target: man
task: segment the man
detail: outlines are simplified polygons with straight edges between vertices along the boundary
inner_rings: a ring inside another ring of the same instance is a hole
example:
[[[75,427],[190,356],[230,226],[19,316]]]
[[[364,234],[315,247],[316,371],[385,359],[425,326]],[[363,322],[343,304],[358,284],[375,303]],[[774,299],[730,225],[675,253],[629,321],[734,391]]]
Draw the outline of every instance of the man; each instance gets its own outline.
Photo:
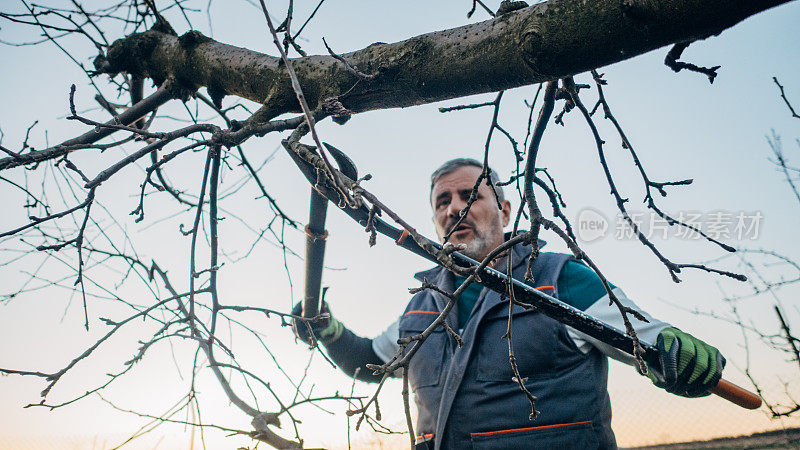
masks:
[[[617,448],[611,425],[611,410],[607,389],[607,356],[632,364],[632,357],[535,311],[515,306],[512,312],[512,341],[518,369],[526,388],[537,397],[535,405],[540,414],[531,422],[531,405],[516,383],[510,363],[507,338],[509,305],[499,294],[473,282],[462,294],[445,321],[463,337],[462,348],[440,326],[420,347],[409,365],[409,381],[414,391],[418,412],[416,431],[418,448],[454,449],[459,448],[503,449],[510,448]],[[463,254],[480,261],[507,238],[502,230],[509,222],[511,205],[504,197],[494,170],[490,176],[492,187],[482,183],[464,221],[458,221],[483,166],[477,160],[460,158],[448,161],[432,174],[430,199],[436,231],[440,241],[455,227],[449,242],[463,245]],[[367,381],[380,380],[363,366],[388,362],[398,351],[397,339],[418,334],[434,321],[449,299],[431,289],[415,294],[400,319],[374,340],[358,337],[333,318],[313,330],[340,368],[350,375]],[[633,322],[640,340],[657,343],[664,371],[649,370],[649,376],[657,386],[686,397],[702,396],[719,381],[725,361],[717,349],[644,313],[649,322]],[[533,281],[529,284],[605,322],[624,330],[619,311],[609,304],[605,288],[591,269],[566,254],[541,253],[533,263]],[[531,246],[519,244],[492,263],[505,272],[510,256],[515,278],[523,281]],[[466,280],[438,267],[416,274],[418,280],[426,279],[451,293]],[[624,305],[640,310],[613,284],[614,293]],[[294,326],[299,337],[308,342],[307,328]]]

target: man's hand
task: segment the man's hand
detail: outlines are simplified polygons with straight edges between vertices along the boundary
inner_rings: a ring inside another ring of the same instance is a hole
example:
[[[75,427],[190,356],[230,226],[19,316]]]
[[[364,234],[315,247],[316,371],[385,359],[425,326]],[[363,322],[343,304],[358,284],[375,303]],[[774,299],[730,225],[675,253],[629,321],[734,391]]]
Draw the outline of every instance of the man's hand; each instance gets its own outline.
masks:
[[[313,333],[314,339],[326,344],[336,341],[341,336],[344,326],[331,315],[327,303],[323,301],[320,310],[320,315],[327,313],[328,317],[314,321],[297,319],[293,317],[291,322],[294,333],[300,340],[310,345],[312,344],[311,333]],[[293,308],[291,312],[292,316],[300,316],[302,313],[302,303],[297,303]]]
[[[667,327],[659,333],[656,344],[658,350],[661,367],[660,371],[656,368],[648,367],[648,376],[656,386],[664,389],[668,392],[685,397],[700,397],[709,395],[708,389],[714,387],[720,380],[726,360],[716,348],[674,327]]]

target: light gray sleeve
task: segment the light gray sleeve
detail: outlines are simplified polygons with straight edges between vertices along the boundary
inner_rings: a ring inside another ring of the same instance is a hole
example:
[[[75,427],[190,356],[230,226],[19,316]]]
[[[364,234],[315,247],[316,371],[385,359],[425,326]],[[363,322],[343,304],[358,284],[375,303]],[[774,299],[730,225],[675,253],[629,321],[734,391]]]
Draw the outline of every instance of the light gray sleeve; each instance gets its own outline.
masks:
[[[372,340],[372,346],[376,355],[386,363],[394,357],[399,348],[398,342],[399,336],[398,319],[388,326],[388,328]]]
[[[643,311],[628,298],[621,289],[615,288],[613,292],[623,305],[639,311],[650,322],[643,322],[629,315],[629,317],[640,341],[649,344],[654,344],[660,331],[670,325],[652,317],[647,312]],[[568,333],[582,353],[587,353],[594,347],[607,356],[630,365],[635,365],[635,359],[626,353],[572,328],[567,326]],[[589,315],[624,332],[625,328],[620,311],[615,305],[609,305],[609,299],[607,295],[597,301],[584,312]]]

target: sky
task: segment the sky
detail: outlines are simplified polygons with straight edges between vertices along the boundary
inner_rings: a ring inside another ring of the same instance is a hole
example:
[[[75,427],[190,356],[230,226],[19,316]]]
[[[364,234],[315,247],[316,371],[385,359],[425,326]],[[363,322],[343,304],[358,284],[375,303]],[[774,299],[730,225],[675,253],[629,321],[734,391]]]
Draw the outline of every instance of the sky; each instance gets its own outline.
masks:
[[[673,215],[699,216],[704,226],[739,216],[758,225],[738,238],[735,232],[722,240],[740,248],[773,250],[800,259],[796,236],[800,205],[773,162],[766,136],[780,135],[789,162],[800,160],[800,121],[791,117],[771,77],[777,77],[800,108],[799,4],[794,2],[757,15],[715,37],[691,45],[683,57],[697,64],[723,66],[713,85],[701,74],[674,73],[662,64],[667,48],[600,69],[608,81],[605,94],[652,180],[694,180],[690,186],[674,187],[658,204]],[[605,234],[581,233],[583,247],[609,279],[646,311],[719,347],[728,360],[725,379],[748,386],[743,370],[747,365],[773,398],[782,398],[783,384],[796,393],[797,370],[781,353],[768,350],[750,333],[746,353],[741,328],[729,323],[733,306],[749,326],[771,334],[777,331],[773,305],[779,300],[790,321],[798,318],[795,286],[733,303],[721,299],[750,293],[752,288],[715,275],[685,270],[676,285],[656,257],[637,241],[625,237],[587,126],[575,110],[564,118],[565,126],[550,125],[541,144],[539,162],[551,172],[568,206],[564,213],[576,223],[606,223]],[[492,100],[494,93],[427,105],[357,114],[344,127],[324,120],[317,128],[322,139],[349,153],[361,172],[374,177],[364,185],[421,232],[434,237],[428,200],[429,174],[444,160],[461,156],[481,158],[492,112],[487,108],[439,114],[438,107]],[[149,421],[113,407],[160,415],[180,401],[188,390],[194,345],[176,340],[156,343],[141,361],[103,393],[55,410],[22,407],[38,401],[45,384],[38,377],[0,376],[0,448],[114,448]],[[54,285],[0,301],[0,367],[24,370],[57,371],[108,331],[99,318],[122,319],[131,310],[115,301],[89,298],[90,329],[85,331],[80,296],[71,289],[75,251],[69,248],[48,256],[15,238],[1,243],[0,295],[47,283],[43,279],[63,280]],[[365,232],[342,213],[330,208],[324,283],[333,314],[360,336],[375,336],[404,310],[414,273],[431,265],[382,238],[370,249]],[[284,254],[268,234],[258,239],[270,216],[253,183],[245,183],[234,159],[223,171],[221,245],[225,254],[219,274],[221,301],[289,311],[302,291],[302,258]],[[67,120],[69,85],[76,84],[76,108],[99,120],[105,115],[95,107],[93,90],[80,70],[53,44],[0,48],[5,68],[0,74],[2,146],[19,149],[32,122],[30,142],[38,149],[84,132],[86,127]],[[740,434],[798,423],[769,421],[764,411],[746,412],[717,398],[681,399],[658,390],[629,367],[614,362],[609,373],[615,428],[620,445],[632,445]],[[335,51],[343,52],[487,19],[480,10],[467,20],[469,1],[371,3],[327,0],[305,30],[300,44],[311,54],[325,53],[322,36]],[[177,227],[191,224],[192,213],[173,205],[164,194],[147,195],[145,220],[137,224],[129,214],[136,206],[145,163],[123,172],[98,190],[98,224],[90,234],[101,243],[106,237],[167,269],[180,290],[188,285],[189,244]],[[293,397],[290,379],[302,381],[304,395],[330,395],[336,392],[370,397],[375,386],[353,382],[295,339],[278,318],[244,313],[232,317],[258,330],[272,357],[253,334],[223,325],[240,364],[269,381],[284,399]],[[193,27],[219,41],[275,55],[261,12],[247,1],[209,2],[187,12]],[[126,327],[60,381],[47,400],[58,402],[69,400],[108,380],[106,374],[120,371],[158,324],[139,321]],[[306,222],[309,188],[278,143],[285,133],[251,140],[244,147],[273,196],[291,216]],[[298,407],[301,435],[309,446],[347,447],[348,431],[354,446],[404,445],[406,436],[375,437],[369,430],[355,431],[342,400]],[[189,426],[159,426],[125,448],[180,448],[248,445],[249,440],[208,429],[202,437]],[[649,225],[640,178],[609,124],[597,117],[614,177],[630,205]],[[250,419],[230,404],[206,367],[196,376],[204,422],[247,429]],[[673,261],[695,263],[719,258],[725,252],[701,240],[654,228],[654,242]],[[139,305],[153,301],[143,283],[114,268],[94,267],[90,280]],[[529,112],[523,101],[534,99],[535,85],[506,92],[498,121],[519,141],[523,141]],[[166,173],[183,190],[198,192],[205,155],[196,152],[176,161]],[[25,224],[24,196],[4,182],[0,231]],[[380,396],[384,422],[395,430],[404,430],[399,382],[389,382]],[[77,155],[72,160],[91,175],[139,147],[128,144],[123,149]],[[54,168],[40,167],[42,175],[15,170],[0,174],[19,183],[26,179],[57,202]],[[506,178],[514,167],[509,142],[495,135],[489,161]],[[36,38],[37,32],[0,20],[0,41],[26,42]],[[95,50],[77,38],[63,43],[81,62],[90,63]],[[772,279],[797,277],[790,267],[756,258]],[[284,236],[290,248],[302,255],[304,233],[289,229]],[[189,28],[176,10],[163,12],[180,34]],[[268,410],[276,404],[257,386],[251,400]],[[186,117],[184,106],[175,101],[160,111],[168,117]],[[306,18],[317,2],[296,2],[296,17]],[[543,235],[549,251],[567,251],[555,235]],[[182,124],[167,117],[154,123],[153,130],[169,130]],[[283,2],[268,2],[273,18],[286,14]],[[595,87],[581,94],[587,104],[596,99]],[[737,269],[735,257],[718,263],[718,267]],[[79,216],[60,222],[65,229],[75,228]],[[293,436],[287,417],[282,436]],[[1,8],[17,10],[23,7],[10,1]],[[585,73],[576,77],[577,82],[592,83]],[[237,388],[248,388],[235,376]],[[182,412],[180,420],[196,420]]]

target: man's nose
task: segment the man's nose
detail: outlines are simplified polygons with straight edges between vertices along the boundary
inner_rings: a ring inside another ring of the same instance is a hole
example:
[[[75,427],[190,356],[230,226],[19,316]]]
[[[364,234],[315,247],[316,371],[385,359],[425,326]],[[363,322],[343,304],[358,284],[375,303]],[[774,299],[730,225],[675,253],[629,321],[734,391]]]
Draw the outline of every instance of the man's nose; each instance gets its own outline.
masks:
[[[448,216],[456,218],[459,218],[462,210],[466,207],[467,203],[459,198],[451,200],[451,201],[448,207]]]

